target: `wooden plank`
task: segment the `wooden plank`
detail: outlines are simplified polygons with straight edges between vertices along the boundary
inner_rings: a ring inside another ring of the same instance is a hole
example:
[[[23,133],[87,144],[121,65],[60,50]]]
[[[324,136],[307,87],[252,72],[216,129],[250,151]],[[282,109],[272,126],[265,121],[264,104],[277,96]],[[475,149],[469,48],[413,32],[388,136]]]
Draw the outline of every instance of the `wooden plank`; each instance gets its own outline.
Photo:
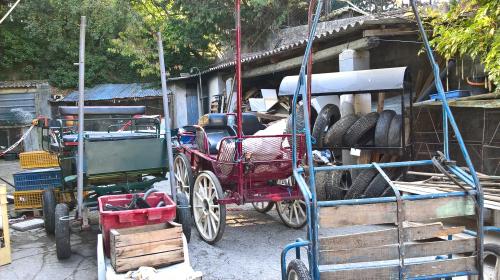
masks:
[[[135,269],[141,266],[150,266],[155,267],[167,265],[182,262],[184,259],[183,248],[180,249],[166,252],[155,254],[135,257],[129,258],[120,258],[116,260],[116,264],[114,267],[117,272],[125,272],[130,270]]]
[[[397,244],[383,246],[351,249],[320,251],[320,262],[319,260],[320,265],[333,264],[339,264],[361,262],[369,262],[399,259],[399,249]],[[446,240],[442,241],[413,243],[405,243],[405,258],[411,258],[424,257],[463,253],[474,252],[476,248],[476,238],[470,238],[468,239]]]
[[[145,244],[132,245],[115,248],[114,253],[115,258],[126,258],[139,256],[144,255],[156,254],[158,253],[181,249],[183,245],[181,236],[180,238],[175,239],[158,241],[154,242],[150,242]]]
[[[475,215],[475,204],[472,197],[449,197],[445,198],[411,201],[405,201],[404,203],[406,220],[413,221],[420,221],[455,217]]]
[[[390,202],[388,203],[379,203],[359,205],[346,205],[331,207],[324,207],[320,208],[320,227],[325,228],[345,226],[396,223],[397,221],[396,208],[397,210],[396,202]],[[475,211],[474,202],[471,197],[445,197],[440,198],[412,201],[404,201],[404,206],[405,220],[410,221],[420,221],[441,219],[462,216],[474,215]]]
[[[143,244],[158,241],[173,239],[178,238],[182,232],[182,227],[174,227],[167,229],[157,230],[146,232],[140,232],[133,234],[120,234],[119,230],[111,230],[110,234],[115,236],[115,247],[120,247],[134,245]],[[117,231],[119,234],[116,234]]]
[[[396,203],[379,203],[377,204],[351,205],[346,205],[331,207],[322,207],[319,212],[320,216],[319,220],[320,228],[325,228],[358,225],[380,224],[389,223],[394,223],[397,221],[396,216]]]
[[[414,263],[406,265],[407,273],[407,277],[411,277],[428,276],[447,273],[452,273],[465,271],[470,272],[476,272],[476,257],[465,257],[463,258],[450,259],[419,263]],[[340,279],[345,280],[376,279],[399,279],[399,269],[397,265],[390,265],[392,266],[378,267],[364,267],[348,268],[336,270],[328,270],[320,272],[320,278],[323,280],[336,280]]]
[[[319,238],[320,250],[337,250],[380,246],[394,244],[398,243],[398,231],[396,227],[377,230],[367,232]],[[404,240],[405,242],[429,239],[432,238],[446,236],[461,233],[466,228],[462,227],[454,227],[444,228],[441,222],[436,223],[407,226],[404,227]]]
[[[415,30],[398,28],[394,28],[390,29],[391,28],[388,28],[384,29],[374,29],[364,30],[363,33],[363,37],[380,36],[391,36],[408,35],[412,35],[417,33],[419,31]]]
[[[328,60],[335,56],[339,55],[343,51],[347,49],[358,50],[363,50],[373,48],[378,46],[379,42],[376,37],[371,37],[367,38],[363,38],[347,43],[342,44],[332,47],[315,52],[314,51],[313,61],[314,63]],[[255,77],[259,76],[292,69],[301,65],[302,60],[302,56],[299,56],[285,60],[272,64],[263,66],[248,70],[243,72],[243,78],[248,78]]]

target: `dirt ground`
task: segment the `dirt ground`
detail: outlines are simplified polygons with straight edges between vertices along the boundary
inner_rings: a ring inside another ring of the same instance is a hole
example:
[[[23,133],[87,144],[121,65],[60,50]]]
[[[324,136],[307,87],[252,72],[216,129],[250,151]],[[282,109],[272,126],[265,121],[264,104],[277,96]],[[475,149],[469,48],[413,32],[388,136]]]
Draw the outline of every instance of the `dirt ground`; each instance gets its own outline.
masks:
[[[280,257],[281,251],[285,245],[300,237],[305,238],[305,230],[296,230],[285,227],[281,222],[274,208],[267,214],[262,214],[253,210],[251,205],[231,207],[228,212],[226,229],[222,240],[213,246],[202,242],[193,226],[192,231],[192,237],[189,247],[190,260],[194,269],[204,273],[203,279],[280,279]],[[96,246],[97,227],[93,225],[93,230],[72,234],[71,241],[73,254],[70,259],[63,261],[58,261],[56,257],[54,240],[52,236],[47,236],[43,228],[22,232],[11,230],[12,257],[13,261],[10,265],[0,267],[1,279],[17,280],[34,279],[97,279]],[[12,174],[20,170],[18,162],[12,162],[0,160],[0,177],[13,182]],[[12,193],[14,188],[8,187],[8,192]]]
[[[305,238],[305,230],[295,230],[285,227],[281,222],[274,208],[267,214],[262,214],[253,210],[252,205],[230,207],[227,214],[227,225],[223,238],[216,245],[208,245],[199,238],[195,228],[192,228],[192,237],[189,247],[190,260],[194,269],[203,272],[203,279],[255,279],[261,280],[280,279],[280,257],[281,251],[285,245],[299,238]],[[90,279],[97,279],[96,245],[97,229],[97,217],[93,215],[94,226],[92,230],[71,234],[71,241],[73,254],[68,260],[60,261],[56,258],[54,238],[46,235],[43,228],[24,232],[15,231],[11,229],[12,255],[13,262],[9,265],[0,267],[0,279],[19,280],[31,279],[36,280],[48,279],[52,280],[65,279],[71,280]],[[0,160],[0,177],[12,182],[11,174],[19,170],[18,162],[7,162]],[[489,235],[485,241],[500,243],[500,237]],[[333,231],[338,234],[352,232],[360,229],[346,229]],[[13,188],[8,187],[9,192],[13,192]]]

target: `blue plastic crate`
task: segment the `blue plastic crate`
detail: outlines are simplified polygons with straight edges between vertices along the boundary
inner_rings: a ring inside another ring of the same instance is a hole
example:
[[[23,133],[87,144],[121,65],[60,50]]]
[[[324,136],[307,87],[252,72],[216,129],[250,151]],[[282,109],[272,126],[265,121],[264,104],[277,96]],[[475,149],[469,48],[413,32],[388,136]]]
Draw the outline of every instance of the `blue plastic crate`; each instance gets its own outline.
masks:
[[[62,174],[60,168],[49,168],[45,169],[37,169],[26,171],[18,172],[13,175],[14,179],[15,190],[18,191],[39,190],[43,190],[52,187],[57,187],[61,186],[62,182]]]
[[[470,96],[470,91],[466,90],[452,90],[454,91],[445,92],[445,95],[447,100],[460,98],[461,97],[465,97]],[[438,94],[437,93],[435,94],[431,94],[429,97],[430,100],[440,100],[440,98]]]

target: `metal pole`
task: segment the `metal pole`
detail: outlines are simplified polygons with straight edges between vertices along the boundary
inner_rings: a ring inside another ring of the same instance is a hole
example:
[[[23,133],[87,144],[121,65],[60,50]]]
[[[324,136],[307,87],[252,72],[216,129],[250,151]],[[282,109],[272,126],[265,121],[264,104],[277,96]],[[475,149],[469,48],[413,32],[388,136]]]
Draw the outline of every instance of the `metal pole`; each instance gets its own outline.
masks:
[[[78,114],[78,151],[77,174],[77,189],[78,217],[82,218],[83,198],[83,162],[84,142],[83,138],[84,126],[84,78],[85,66],[84,62],[85,58],[85,38],[86,20],[86,16],[81,16],[80,33],[79,58],[79,91]]]
[[[163,104],[165,124],[165,139],[167,143],[167,150],[169,173],[169,177],[170,181],[172,198],[176,203],[176,187],[177,185],[175,180],[173,164],[173,152],[171,139],[170,120],[168,97],[167,85],[165,68],[163,48],[161,32],[157,32],[158,46],[159,59],[160,63],[161,81],[162,90]]]
[[[241,33],[240,10],[240,0],[235,0],[236,24],[236,70],[237,94],[237,156],[239,174],[238,179],[238,193],[243,194],[243,187],[244,181],[243,174],[243,163],[241,159],[243,158],[242,139],[243,134],[242,131],[242,88],[241,65]]]

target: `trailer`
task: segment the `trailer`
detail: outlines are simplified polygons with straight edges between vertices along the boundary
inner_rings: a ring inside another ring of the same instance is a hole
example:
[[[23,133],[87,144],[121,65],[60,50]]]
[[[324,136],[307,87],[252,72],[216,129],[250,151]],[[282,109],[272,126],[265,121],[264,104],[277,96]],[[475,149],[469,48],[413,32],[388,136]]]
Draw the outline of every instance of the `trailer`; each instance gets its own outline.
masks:
[[[286,246],[282,252],[281,261],[282,279],[428,279],[443,278],[448,279],[461,276],[484,278],[484,256],[496,256],[495,279],[500,275],[498,246],[484,245],[484,231],[489,230],[498,231],[498,228],[484,227],[484,204],[483,191],[452,113],[448,105],[442,83],[439,78],[439,70],[430,47],[416,7],[415,0],[410,0],[429,60],[432,66],[439,95],[442,101],[444,130],[444,151],[427,160],[315,167],[312,160],[312,142],[310,125],[305,121],[305,134],[307,163],[294,169],[294,176],[305,199],[307,210],[307,237]],[[314,175],[323,172],[349,170],[373,169],[389,184],[392,194],[386,197],[353,199],[330,201],[318,201]],[[461,190],[425,195],[403,195],[387,174],[388,169],[408,167],[431,165],[453,180],[468,187]],[[306,68],[323,0],[318,3],[292,104],[294,129],[297,125],[296,107],[298,96],[302,95],[302,100],[307,100],[308,96],[307,90]],[[451,159],[449,149],[449,125],[460,147],[462,155],[467,164],[467,169],[461,168]],[[476,223],[474,231],[461,226],[448,226],[438,221],[449,218],[458,218],[462,220],[466,217],[473,217]],[[334,234],[328,230],[348,227],[357,229],[344,234]],[[304,119],[309,119],[310,109],[307,102],[303,102]],[[294,163],[297,163],[296,144],[297,134],[293,131]],[[301,258],[301,247],[307,250],[307,266]],[[295,250],[295,258],[287,264],[287,255],[291,250]]]

